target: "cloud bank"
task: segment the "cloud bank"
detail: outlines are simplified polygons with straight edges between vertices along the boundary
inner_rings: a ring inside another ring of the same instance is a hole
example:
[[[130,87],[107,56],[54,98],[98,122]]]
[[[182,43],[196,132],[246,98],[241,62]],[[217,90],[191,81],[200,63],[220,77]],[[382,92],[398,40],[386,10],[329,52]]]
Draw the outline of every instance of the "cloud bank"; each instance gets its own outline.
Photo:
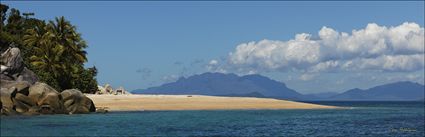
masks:
[[[263,40],[256,42],[243,43],[237,46],[235,50],[229,54],[225,64],[219,65],[219,61],[213,59],[209,63],[209,71],[213,70],[224,71],[230,69],[238,71],[244,71],[248,73],[266,71],[279,71],[283,72],[290,71],[299,71],[305,73],[330,72],[343,71],[364,71],[362,70],[408,72],[422,70],[424,69],[424,28],[415,23],[406,22],[400,25],[388,27],[384,26],[380,26],[374,23],[368,24],[364,29],[354,30],[350,34],[345,32],[338,32],[337,30],[327,27],[323,27],[319,30],[317,38],[313,38],[312,34],[303,33],[295,35],[295,38],[287,41],[271,40]],[[310,79],[307,76],[303,79]]]

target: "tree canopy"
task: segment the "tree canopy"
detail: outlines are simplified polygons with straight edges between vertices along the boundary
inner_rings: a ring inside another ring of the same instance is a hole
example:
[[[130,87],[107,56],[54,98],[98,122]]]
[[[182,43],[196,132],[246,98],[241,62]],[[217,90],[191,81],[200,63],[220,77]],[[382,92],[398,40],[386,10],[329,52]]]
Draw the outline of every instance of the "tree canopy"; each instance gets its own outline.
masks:
[[[84,68],[84,63],[88,61],[87,57],[87,53],[85,50],[88,46],[75,26],[63,16],[47,21],[29,17],[35,14],[33,13],[22,13],[18,10],[13,8],[9,10],[7,5],[0,4],[0,9],[1,21],[0,25],[1,29],[0,36],[0,51],[4,51],[9,45],[13,45],[21,49],[25,64],[39,76],[41,81],[45,82],[60,91],[74,88],[86,93],[95,93],[97,90],[97,83],[96,79],[97,71],[96,67],[88,68]]]

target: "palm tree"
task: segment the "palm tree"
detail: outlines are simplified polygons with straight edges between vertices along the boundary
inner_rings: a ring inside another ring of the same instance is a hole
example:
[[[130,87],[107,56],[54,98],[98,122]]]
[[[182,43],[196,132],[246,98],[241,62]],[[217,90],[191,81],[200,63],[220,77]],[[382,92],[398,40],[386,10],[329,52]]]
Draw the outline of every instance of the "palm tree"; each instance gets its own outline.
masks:
[[[76,88],[76,86],[80,86],[78,81],[81,76],[81,74],[84,70],[83,63],[87,61],[86,54],[87,54],[84,50],[87,46],[85,42],[81,37],[81,34],[76,32],[76,27],[71,24],[63,17],[55,18],[55,21],[50,21],[46,25],[44,22],[38,26],[27,30],[23,38],[24,43],[27,47],[32,49],[32,56],[30,56],[30,64],[35,68],[47,75],[53,74],[54,82],[48,75],[45,81],[50,80],[59,86],[59,89],[63,89]]]
[[[56,16],[55,21],[50,21],[48,25],[50,26],[50,28],[54,34],[55,35],[55,39],[64,46],[65,46],[65,54],[69,57],[70,57],[68,61],[70,61],[76,63],[81,64],[87,61],[86,54],[87,54],[84,50],[87,46],[86,42],[81,38],[81,34],[77,33],[76,31],[76,27],[74,26],[62,16],[62,17],[57,18]]]
[[[49,21],[48,26],[49,30],[54,34],[54,41],[63,46],[64,48],[63,54],[61,60],[63,64],[63,74],[58,80],[62,88],[75,88],[75,80],[79,78],[82,71],[84,70],[83,63],[87,61],[86,54],[87,54],[84,50],[87,46],[85,41],[81,38],[81,34],[77,33],[75,25],[74,26],[62,16],[63,17],[55,18],[55,21]]]
[[[26,46],[31,48],[33,52],[30,57],[30,61],[31,65],[40,70],[45,72],[49,72],[53,74],[56,78],[60,76],[64,67],[63,63],[61,61],[61,57],[65,50],[64,46],[61,45],[54,40],[55,34],[54,36],[52,32],[48,31],[47,26],[41,24],[34,28],[26,30],[26,33],[23,38],[23,41]]]

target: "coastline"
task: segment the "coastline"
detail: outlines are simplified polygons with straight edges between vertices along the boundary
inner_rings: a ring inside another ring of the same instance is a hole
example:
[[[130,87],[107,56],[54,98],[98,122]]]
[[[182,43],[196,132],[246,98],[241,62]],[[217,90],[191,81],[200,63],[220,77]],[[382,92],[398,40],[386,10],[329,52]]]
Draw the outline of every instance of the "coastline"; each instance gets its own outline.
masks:
[[[306,103],[284,100],[265,98],[243,97],[224,97],[216,96],[194,95],[150,95],[146,94],[130,95],[100,95],[86,94],[86,96],[93,100],[96,107],[105,109],[109,111],[145,111],[178,110],[249,110],[262,109],[266,110],[268,109],[272,110],[275,109],[337,109],[342,107],[331,106]]]

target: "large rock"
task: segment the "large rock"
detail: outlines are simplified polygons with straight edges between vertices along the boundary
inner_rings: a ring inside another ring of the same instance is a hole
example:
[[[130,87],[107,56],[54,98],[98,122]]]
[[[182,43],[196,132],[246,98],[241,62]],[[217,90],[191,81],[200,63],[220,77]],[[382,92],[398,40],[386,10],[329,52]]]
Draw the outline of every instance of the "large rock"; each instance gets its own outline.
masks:
[[[108,85],[110,84],[105,84],[105,86],[104,87],[107,94],[112,94],[113,93],[113,89],[112,86]]]
[[[84,95],[82,92],[76,89],[67,89],[69,90],[64,90],[61,94],[63,98],[64,102],[64,106],[69,113],[71,114],[82,113],[86,113],[95,112],[96,109],[92,100]]]
[[[21,56],[19,48],[15,48],[9,47],[5,52],[1,54],[1,56],[0,61],[2,65],[1,68],[1,73],[4,73],[13,74],[21,72],[24,68],[23,60]]]
[[[18,81],[26,81],[30,83],[30,84],[34,84],[39,80],[36,74],[30,70],[25,67],[24,68],[19,74],[16,79]]]
[[[98,86],[98,92],[97,90],[96,94],[106,94],[106,89],[103,87],[99,85]]]
[[[40,107],[40,113],[45,114],[56,114],[65,113],[65,110],[63,105],[62,98],[61,94],[54,89],[48,85],[44,83],[37,82],[29,88],[29,94],[28,96],[31,102],[34,102],[35,105]]]
[[[1,75],[0,79],[3,80],[23,81],[27,81],[31,84],[33,84],[38,81],[38,77],[30,70],[26,68],[23,62],[23,58],[21,56],[20,49],[16,48],[9,47],[5,52],[1,53],[0,61]]]
[[[13,77],[6,74],[0,73],[0,80],[8,80],[11,81],[15,79]]]
[[[31,84],[25,81],[15,81],[1,80],[0,87],[3,88],[9,89],[10,88],[15,87],[17,91],[17,92],[22,94],[27,95],[29,94],[29,88],[31,85]]]
[[[2,108],[13,109],[14,104],[12,99],[15,97],[16,93],[16,88],[12,87],[13,88],[2,88],[4,87],[0,88],[0,99],[2,103]]]
[[[87,113],[95,111],[95,107],[91,99],[90,99],[77,90],[66,90],[63,94],[66,98],[64,99],[61,93],[57,92],[55,89],[44,83],[39,83],[37,75],[26,67],[25,66],[19,49],[11,46],[1,54],[0,61],[0,93],[0,106],[1,114],[7,115],[26,114],[30,115],[39,114],[54,114],[69,113]],[[66,103],[66,108],[64,105],[64,100]]]
[[[2,110],[2,114],[10,115],[12,114],[21,113],[25,113],[30,107],[34,105],[34,103],[31,103],[27,96],[29,93],[29,89],[30,85],[28,82],[22,81],[13,81],[1,80],[1,90],[0,88],[1,94]]]
[[[22,113],[26,113],[31,107],[35,106],[35,104],[29,97],[19,93],[17,93],[13,99],[12,97],[14,107],[13,109],[17,112]]]

